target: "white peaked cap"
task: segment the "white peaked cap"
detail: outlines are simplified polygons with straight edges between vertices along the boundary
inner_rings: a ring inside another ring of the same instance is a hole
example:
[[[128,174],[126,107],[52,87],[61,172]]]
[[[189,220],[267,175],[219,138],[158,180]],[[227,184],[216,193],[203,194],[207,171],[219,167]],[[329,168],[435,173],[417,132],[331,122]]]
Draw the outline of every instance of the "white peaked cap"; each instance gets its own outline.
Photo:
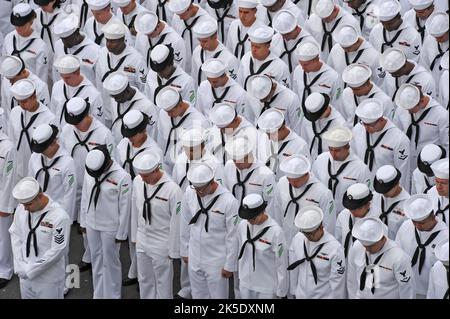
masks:
[[[23,65],[23,63],[19,57],[13,55],[7,56],[9,55],[5,56],[1,56],[0,59],[0,74],[5,77],[8,78],[12,78],[16,76],[22,69]]]
[[[438,11],[433,13],[428,17],[428,18],[426,22],[426,29],[429,34],[435,37],[439,37],[445,34],[449,29],[449,17],[447,13]]]
[[[383,106],[382,102],[378,99],[374,98],[369,98],[360,103],[358,107],[356,109],[355,114],[359,117],[363,123],[369,124],[373,123],[383,116]]]
[[[319,206],[307,206],[303,207],[299,210],[297,215],[294,221],[295,226],[301,231],[306,232],[311,232],[317,229],[321,224],[323,220],[323,212]]]
[[[159,20],[158,16],[153,12],[145,11],[140,13],[139,13],[136,18],[135,25],[136,31],[140,33],[147,34],[152,33],[155,29]]]
[[[257,8],[257,7],[259,3],[257,0],[238,0],[237,2],[238,8],[245,8],[250,9]]]
[[[156,97],[156,105],[162,109],[166,111],[170,111],[172,109],[176,106],[177,106],[180,100],[180,94],[176,89],[169,86],[164,88],[159,92],[158,93]]]
[[[129,3],[130,5],[131,0],[112,0],[113,3],[120,7],[123,7],[128,5]]]
[[[295,54],[298,56],[300,61],[309,61],[317,57],[320,53],[320,49],[316,43],[312,42],[307,42],[307,41],[299,44],[295,50]]]
[[[90,169],[94,171],[99,170],[102,166],[103,165],[105,160],[105,156],[103,152],[97,149],[93,149],[87,154],[86,159],[85,165]]]
[[[260,26],[255,28],[250,28],[248,32],[249,38],[251,42],[256,43],[266,43],[271,41],[274,33],[273,29],[267,26],[263,25]]]
[[[315,13],[322,19],[329,17],[332,13],[334,9],[335,5],[333,0],[318,0],[315,7]]]
[[[14,83],[10,88],[11,92],[15,99],[19,101],[24,100],[32,96],[36,89],[34,82],[28,79],[23,79]]]
[[[377,13],[378,17],[380,21],[388,21],[392,19],[400,13],[401,9],[401,5],[399,1],[395,0],[384,0],[379,3]]]
[[[447,239],[443,241],[438,243],[435,248],[434,253],[437,259],[441,261],[444,265],[448,266],[449,264],[449,240]]]
[[[406,58],[405,54],[402,50],[395,48],[388,48],[380,57],[380,64],[382,68],[386,71],[390,73],[393,73],[397,71],[404,66],[406,62]]]
[[[85,110],[86,106],[87,105],[85,100],[83,98],[79,97],[73,97],[68,101],[66,106],[67,108],[67,112],[73,116],[76,116],[80,114]]]
[[[270,6],[274,5],[277,0],[260,0],[261,5],[269,7]]]
[[[433,211],[433,204],[428,195],[424,194],[414,194],[404,202],[405,215],[409,218],[414,221],[421,221],[428,217]]]
[[[272,84],[273,84],[272,80],[269,76],[261,74],[257,74],[250,77],[248,81],[248,92],[257,99],[260,100],[265,99],[269,94],[272,88]]]
[[[112,40],[119,39],[125,37],[126,32],[127,28],[123,23],[117,21],[113,21],[111,22],[106,24],[102,29],[103,32],[106,39]]]
[[[145,151],[137,155],[133,162],[133,166],[137,173],[141,173],[144,174],[153,172],[160,165],[161,161],[161,160],[157,152],[156,152]]]
[[[68,37],[74,33],[79,27],[79,19],[78,15],[74,14],[69,14],[67,15],[63,15],[55,21],[55,27],[53,28],[53,32],[61,38],[65,38]]]
[[[135,110],[132,109],[125,114],[123,118],[123,124],[126,128],[130,129],[134,129],[136,127],[140,124],[141,124],[144,119],[144,117],[141,111]]]
[[[234,160],[240,160],[242,159],[249,154],[252,153],[254,146],[251,140],[246,136],[237,136],[239,137],[235,137],[230,141],[226,143],[225,148],[226,153]]]
[[[305,107],[309,112],[314,113],[320,110],[323,106],[325,101],[325,97],[320,93],[316,92],[313,92],[306,98],[305,103]]]
[[[429,164],[431,164],[435,162],[440,159],[441,159],[442,153],[443,150],[438,146],[435,144],[428,144],[424,146],[420,152],[420,158],[422,162]]]
[[[449,69],[449,51],[446,51],[442,58],[441,57],[440,65],[443,69],[448,71]]]
[[[78,57],[74,55],[66,54],[60,58],[55,61],[54,66],[60,74],[69,74],[77,71],[80,69],[81,65],[80,61]]]
[[[34,178],[30,177],[25,177],[18,182],[13,189],[12,194],[12,195],[19,203],[23,204],[31,202],[38,195],[40,191],[40,186],[39,184]]]
[[[352,200],[357,200],[365,198],[370,195],[370,190],[366,184],[362,183],[357,183],[350,185],[347,189],[346,193],[348,198]]]
[[[310,172],[311,166],[310,162],[304,155],[295,154],[288,157],[280,163],[280,170],[288,177],[293,179],[301,177]]]
[[[346,127],[338,127],[338,126],[330,129],[325,132],[322,136],[322,137],[330,147],[343,147],[348,144],[349,144],[352,138],[352,134],[351,130]]]
[[[433,5],[434,0],[408,0],[410,4],[414,9],[421,10],[428,8],[432,3]]]
[[[252,209],[260,207],[264,202],[264,200],[261,195],[256,193],[252,193],[244,197],[242,203],[243,207],[245,205],[247,208]]]
[[[269,134],[277,132],[282,126],[285,120],[284,114],[280,111],[274,108],[269,108],[261,114],[257,121],[258,126],[260,130],[264,132]]]
[[[354,63],[356,64],[351,64],[347,66],[344,70],[342,74],[342,78],[345,83],[349,86],[355,88],[362,86],[365,83],[371,78],[372,74],[371,68],[364,64],[358,64]]]
[[[24,17],[31,13],[32,9],[33,10],[31,6],[27,3],[19,3],[13,7],[12,14],[16,16]]]
[[[153,48],[151,52],[150,57],[152,61],[159,64],[166,60],[170,52],[169,47],[163,44],[159,44]]]
[[[234,119],[236,116],[236,112],[234,108],[234,107],[227,103],[219,103],[221,104],[216,104],[212,109],[209,114],[209,118],[213,124],[219,128],[224,128],[228,126]]]
[[[435,162],[431,165],[431,168],[435,176],[436,177],[442,179],[449,179],[449,158],[443,158],[445,159],[441,159]]]
[[[363,246],[370,246],[376,243],[382,239],[384,235],[384,229],[383,222],[378,218],[370,217],[366,217],[356,221],[352,231],[352,236],[358,239]]]
[[[181,14],[183,13],[188,9],[192,2],[192,0],[175,0],[173,1],[169,1],[168,8],[169,6],[169,10],[176,14]]]
[[[420,99],[420,91],[418,87],[414,85],[407,83],[405,83],[400,86],[396,95],[395,100],[396,105],[406,110],[412,109],[413,108],[419,103]]]
[[[121,72],[115,72],[111,74],[104,80],[103,85],[104,89],[111,95],[117,95],[121,93],[125,90],[129,83],[129,81],[128,77],[125,73]]]
[[[338,44],[343,48],[346,48],[351,46],[357,42],[360,35],[357,29],[350,25],[343,25],[336,34],[336,38],[335,39]]]
[[[53,130],[51,126],[48,124],[42,124],[38,126],[37,126],[33,132],[32,136],[33,137],[31,138],[39,144],[43,143],[50,139],[50,138],[53,134]]]
[[[215,58],[211,58],[207,60],[206,60],[201,67],[201,69],[205,74],[207,78],[217,78],[223,75],[227,70],[227,66],[222,60]]]
[[[187,177],[194,187],[200,187],[204,186],[214,179],[214,170],[206,163],[199,163],[194,165],[188,170]]]
[[[184,131],[182,136],[181,137],[181,142],[184,147],[194,147],[200,145],[205,142],[206,138],[205,133],[202,129],[197,128],[193,128]]]
[[[104,8],[108,5],[110,4],[110,0],[86,0],[86,1],[89,6],[91,10],[100,10]]]
[[[194,25],[193,30],[194,33],[197,38],[201,38],[201,39],[210,37],[216,33],[218,28],[217,21],[211,18],[205,18],[207,19],[202,19],[200,20]]]
[[[395,167],[391,165],[384,165],[379,168],[376,172],[375,178],[379,181],[385,184],[386,184],[392,181],[396,178],[398,173]]]
[[[281,34],[286,34],[291,32],[296,28],[297,24],[297,18],[291,11],[287,10],[279,10],[275,15],[273,19],[273,27],[275,31]]]

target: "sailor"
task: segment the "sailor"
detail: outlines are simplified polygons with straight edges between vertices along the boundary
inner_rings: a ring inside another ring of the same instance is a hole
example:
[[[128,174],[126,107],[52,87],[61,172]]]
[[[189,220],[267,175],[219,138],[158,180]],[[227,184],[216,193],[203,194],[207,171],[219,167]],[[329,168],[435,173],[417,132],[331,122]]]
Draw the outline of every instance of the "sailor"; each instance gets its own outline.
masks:
[[[431,166],[431,168],[435,177],[435,181],[436,185],[432,188],[430,190],[428,194],[432,201],[435,213],[448,227],[449,223],[449,171],[448,166],[449,168],[448,158],[445,158],[435,162]]]
[[[408,218],[401,226],[397,234],[396,241],[409,257],[416,281],[416,289],[415,294],[418,299],[424,299],[428,289],[430,270],[437,259],[433,252],[433,248],[439,243],[449,238],[449,233],[448,228],[445,223],[435,216],[433,205],[428,195],[424,194],[417,194],[410,197],[405,203],[405,212]]]
[[[206,2],[205,6],[205,10],[217,21],[218,27],[218,37],[220,42],[224,44],[226,43],[228,37],[230,24],[238,17],[238,6],[234,1],[230,0],[211,0]]]
[[[156,14],[159,20],[166,22],[168,25],[172,25],[172,22],[173,14],[170,10],[168,4],[169,6],[169,1],[167,0],[159,0],[155,1],[151,0],[144,0],[140,3],[151,12],[157,13]]]
[[[344,8],[349,9],[352,15],[358,20],[360,29],[362,34],[364,38],[368,40],[371,31],[374,26],[379,22],[376,13],[378,0],[343,0]]]
[[[266,26],[273,27],[274,22],[276,14],[283,10],[287,10],[293,13],[295,17],[298,24],[303,25],[305,24],[305,17],[303,13],[300,8],[295,5],[293,1],[289,0],[260,0],[260,7],[258,7],[257,18],[262,21]]]
[[[129,174],[116,162],[110,157],[108,149],[105,145],[99,145],[86,155],[86,172],[83,183],[80,213],[80,226],[86,230],[91,255],[93,284],[94,292],[93,299],[121,299],[121,264],[119,252],[120,248],[120,243],[125,242],[129,234],[129,228],[131,205],[131,179]]]
[[[398,230],[402,224],[407,218],[405,214],[405,207],[404,207],[406,200],[410,198],[410,194],[400,185],[401,172],[392,165],[384,165],[379,168],[376,173],[374,179],[373,186],[376,193],[375,194],[372,202],[372,206],[375,211],[380,213],[379,218],[388,228],[388,238],[395,240]]]
[[[435,10],[434,0],[408,0],[412,8],[404,14],[404,19],[407,23],[415,28],[419,32],[421,39],[421,44],[424,44],[424,40],[429,32],[427,28],[426,29],[428,18],[429,20],[430,16]]]
[[[431,165],[435,162],[443,158],[446,158],[447,154],[446,150],[441,146],[434,144],[429,144],[424,146],[418,156],[417,161],[417,168],[413,172],[412,177],[412,181],[411,194],[424,193],[428,193],[432,189],[435,184],[435,180],[433,171]]]
[[[350,147],[350,142],[352,139],[352,133],[347,127],[336,127],[324,133],[322,137],[328,146],[328,150],[319,155],[312,165],[312,171],[315,177],[321,181],[332,192],[336,207],[336,212],[340,212],[343,208],[342,201],[343,195],[350,185],[357,183],[364,183],[370,187],[371,176],[367,167],[353,151],[353,147]]]
[[[295,225],[300,231],[293,239],[289,249],[289,264],[288,268],[291,286],[291,293],[298,299],[345,299],[346,269],[344,253],[342,246],[328,231],[324,229],[323,222],[324,214],[320,208],[316,206],[307,206],[300,209],[295,219]]]
[[[181,234],[180,247],[180,254],[184,262],[188,265],[189,275],[192,291],[192,298],[197,299],[228,299],[228,280],[236,269],[236,256],[234,247],[234,239],[236,235],[236,226],[239,222],[238,210],[239,206],[238,202],[226,188],[215,181],[213,169],[205,163],[201,163],[189,170],[187,177],[192,186],[186,189],[182,205],[183,209],[180,218],[180,230]]]
[[[312,159],[314,159],[323,152],[327,151],[328,147],[326,143],[324,143],[322,136],[325,132],[335,127],[341,127],[345,125],[345,120],[336,108],[330,104],[330,98],[327,94],[314,92],[307,97],[303,111],[305,118],[300,130],[300,136],[304,137],[309,146],[309,150]]]
[[[437,259],[438,259],[431,269],[430,274],[430,278],[427,293],[427,299],[449,299],[449,285],[448,281],[449,275],[449,241],[447,240],[436,245],[434,252]]]
[[[372,217],[367,217],[357,221],[353,227],[352,234],[357,240],[350,250],[348,258],[347,288],[350,299],[415,299],[415,275],[411,267],[409,256],[405,252],[398,243],[388,238],[385,233],[385,226],[380,219]]]
[[[131,40],[129,44],[134,46],[136,38],[137,32],[135,25],[138,14],[145,13],[149,11],[140,4],[135,0],[111,0],[116,5],[117,9],[117,18],[123,22],[127,27],[130,32],[131,36]]]
[[[61,7],[62,0],[34,0],[34,3],[40,7],[36,10],[36,14],[38,19],[34,21],[34,26],[37,33],[40,34],[40,38],[46,43],[49,53],[50,62],[52,63],[52,59],[54,52],[56,41],[60,39],[54,32],[55,27],[54,23],[59,16],[65,14],[63,9]]]
[[[11,242],[14,259],[14,272],[20,277],[20,291],[22,299],[63,299],[63,295],[65,279],[65,265],[64,258],[70,235],[70,218],[61,206],[43,192],[38,182],[31,177],[25,177],[17,183],[12,192],[12,196],[19,202],[14,214],[14,220],[9,231],[11,235]]]
[[[394,125],[392,121],[383,116],[383,106],[380,100],[373,98],[369,98],[360,103],[356,111],[356,115],[361,120],[352,130],[354,138],[352,142],[352,148],[357,156],[366,164],[373,178],[378,168],[384,165],[392,165],[398,169],[401,173],[400,184],[408,191],[410,188],[410,142],[406,135]]]
[[[79,18],[79,25],[80,29],[83,29],[86,23],[87,19],[91,17],[93,15],[91,10],[89,8],[89,4],[88,6],[87,0],[72,0],[72,5],[74,5],[78,7],[76,11],[73,13],[76,13]]]
[[[288,261],[288,255],[286,249],[286,243],[282,229],[272,218],[266,211],[267,203],[260,194],[253,193],[245,196],[239,209],[239,216],[242,219],[236,227],[235,248],[235,253],[238,258],[239,290],[241,299],[271,299],[282,298],[287,296],[289,285],[289,279],[287,271]]]
[[[449,51],[446,51],[442,59],[441,58],[440,66],[442,67],[443,71],[439,81],[439,102],[440,100],[442,106],[446,108],[446,110],[449,110],[450,105],[449,90],[447,83],[449,83]]]

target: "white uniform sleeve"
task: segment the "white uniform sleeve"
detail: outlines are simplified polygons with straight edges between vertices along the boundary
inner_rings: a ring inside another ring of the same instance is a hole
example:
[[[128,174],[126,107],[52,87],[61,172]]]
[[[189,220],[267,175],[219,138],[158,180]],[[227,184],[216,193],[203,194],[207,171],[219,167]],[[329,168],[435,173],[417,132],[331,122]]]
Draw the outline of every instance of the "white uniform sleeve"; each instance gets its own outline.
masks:
[[[136,177],[133,182],[132,193],[131,205],[130,232],[130,239],[132,243],[136,243],[137,238],[137,234],[139,210],[137,206],[137,198],[136,194],[137,190],[137,177]]]
[[[415,299],[415,280],[413,271],[411,267],[411,261],[409,257],[404,253],[398,257],[398,261],[394,264],[394,276],[398,283],[400,299]]]
[[[435,265],[430,269],[428,289],[427,292],[426,299],[437,299],[436,296],[436,291],[435,282],[433,278],[436,276],[436,269]]]
[[[336,250],[331,260],[331,267],[330,276],[329,280],[332,291],[332,299],[345,299],[346,295],[346,290],[345,292],[346,287],[345,264],[345,258],[343,249],[341,245],[339,245]]]
[[[297,289],[299,272],[298,267],[288,272],[290,273],[289,274],[290,288],[290,291],[289,291],[291,295],[295,295]],[[299,258],[295,250],[295,236],[290,246],[289,250],[288,261],[289,266],[298,260],[299,260]]]
[[[172,258],[180,258],[180,224],[181,214],[183,209],[182,204],[183,193],[179,187],[175,187],[171,194],[170,201],[170,208],[171,218],[170,223],[169,246],[169,256]]]
[[[86,216],[88,208],[89,202],[89,194],[90,190],[88,188],[88,181],[87,183],[88,177],[88,175],[85,171],[84,176],[82,190],[80,208],[80,226],[84,228],[86,228]]]
[[[327,231],[332,235],[334,236],[335,232],[336,224],[336,208],[332,195],[331,191],[328,190],[326,194],[323,194],[320,199],[320,205],[323,209],[324,215],[324,226]]]
[[[0,196],[0,212],[9,213],[13,213],[15,201],[12,195],[12,190],[15,185],[17,177],[15,172],[16,164],[16,151],[13,145],[7,154],[6,154],[4,162],[3,172],[0,175],[2,177],[0,180],[0,194],[4,194]],[[8,197],[4,195],[9,195]]]
[[[270,205],[276,184],[274,173],[266,176],[263,182],[263,191],[262,196],[264,200],[268,202],[269,206]]]
[[[394,165],[402,174],[401,178],[400,183],[409,193],[410,190],[410,163],[411,159],[410,152],[410,142],[404,135],[402,139],[401,135],[399,138],[399,142],[394,149]]]
[[[13,254],[14,272],[20,276],[24,274],[26,262],[22,253],[23,251],[22,247],[23,245],[21,229],[19,225],[20,221],[20,215],[15,213],[13,222],[9,230],[11,237],[12,250]]]
[[[48,64],[49,56],[47,48],[44,46],[42,51],[39,52],[36,58],[36,75],[45,82],[47,82],[48,76],[49,66]]]
[[[226,204],[227,208],[225,212],[226,236],[225,240],[226,250],[226,259],[225,264],[223,268],[227,271],[232,272],[236,271],[236,256],[232,253],[234,253],[233,246],[233,240],[236,235],[236,231],[239,220],[239,214],[238,216],[239,207],[239,203],[230,193],[230,201]]]
[[[127,239],[128,235],[130,218],[131,202],[132,191],[131,178],[128,172],[121,181],[119,189],[119,199],[118,197],[119,205],[119,226],[116,233],[116,239],[123,240]]]
[[[187,204],[186,197],[186,193],[183,197],[182,204],[183,209],[182,210],[180,218],[180,256],[183,257],[188,257],[189,255],[189,247],[190,233],[190,229],[189,222],[192,215],[190,211],[189,205]]]
[[[274,237],[273,244],[275,256],[275,265],[277,272],[277,288],[276,293],[278,297],[283,297],[287,296],[288,291],[289,287],[289,275],[287,270],[288,264],[288,254],[285,250],[287,246],[284,235],[281,229]]]
[[[348,298],[351,299],[356,299],[356,295],[358,287],[357,286],[357,280],[356,267],[354,263],[354,254],[355,250],[353,245],[349,251],[348,255],[347,264],[347,288]]]
[[[65,170],[63,180],[64,194],[64,198],[62,204],[62,206],[68,214],[70,218],[75,217],[76,196],[77,190],[77,184],[75,168],[73,161],[70,161],[69,167]]]

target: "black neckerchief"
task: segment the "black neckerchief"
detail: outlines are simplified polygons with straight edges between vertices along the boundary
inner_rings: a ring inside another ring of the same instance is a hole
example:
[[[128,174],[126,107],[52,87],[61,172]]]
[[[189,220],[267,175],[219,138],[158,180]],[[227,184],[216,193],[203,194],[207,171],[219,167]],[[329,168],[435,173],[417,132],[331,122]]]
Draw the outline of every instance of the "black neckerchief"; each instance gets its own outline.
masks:
[[[28,258],[30,255],[31,242],[33,239],[33,244],[35,256],[37,257],[38,255],[38,245],[36,233],[37,228],[39,227],[42,221],[46,215],[47,215],[48,211],[46,211],[39,217],[38,221],[35,226],[32,226],[31,219],[31,213],[28,213],[28,222],[29,232],[27,236],[26,247],[26,257]]]
[[[290,265],[288,266],[287,270],[290,270],[289,271],[294,269],[305,262],[309,262],[315,283],[317,286],[317,271],[313,260],[319,253],[325,244],[325,243],[320,244],[311,256],[308,255],[308,251],[307,250],[305,241],[303,241],[303,247],[304,255],[305,257],[301,259],[296,261]]]
[[[44,174],[44,182],[42,190],[44,192],[46,192],[48,186],[50,175],[49,171],[48,170],[57,164],[57,163],[61,157],[61,156],[56,157],[52,162],[50,165],[45,165],[44,158],[41,154],[41,168],[37,171],[35,175],[35,179],[37,180],[41,172],[45,173]]]
[[[238,259],[239,260],[242,258],[247,244],[251,244],[252,248],[253,271],[255,271],[256,255],[256,251],[255,242],[261,238],[268,231],[271,226],[267,226],[254,237],[252,239],[249,226],[247,224],[247,233],[246,237],[247,237],[246,241],[242,244],[240,251],[240,253]]]

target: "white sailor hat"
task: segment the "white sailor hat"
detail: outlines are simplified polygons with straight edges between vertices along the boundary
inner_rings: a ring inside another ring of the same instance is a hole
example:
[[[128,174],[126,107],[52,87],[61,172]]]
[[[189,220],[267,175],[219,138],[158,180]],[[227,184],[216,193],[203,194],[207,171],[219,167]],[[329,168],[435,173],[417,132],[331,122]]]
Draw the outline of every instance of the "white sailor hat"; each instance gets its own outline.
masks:
[[[347,48],[351,46],[357,42],[360,35],[357,29],[351,25],[344,25],[335,33],[335,41],[343,48]]]
[[[161,163],[161,159],[157,152],[145,151],[137,155],[133,162],[133,166],[135,170],[138,174],[145,174],[153,172],[155,169],[159,167]]]
[[[401,4],[396,0],[385,0],[380,2],[378,6],[376,8],[378,9],[376,13],[380,21],[385,22],[391,20],[399,14],[401,10]]]
[[[266,6],[264,7],[269,7],[273,5],[274,5],[277,0],[260,0],[261,5]]]
[[[235,108],[231,105],[227,103],[217,103],[211,110],[209,114],[209,118],[213,124],[219,128],[224,128],[228,126],[235,118],[237,115]]]
[[[165,61],[168,56],[170,52],[169,47],[163,44],[159,44],[152,49],[150,56],[151,60],[159,64]]]
[[[206,185],[211,182],[214,178],[214,170],[206,163],[196,163],[189,169],[187,174],[187,178],[191,184],[195,187],[201,187]]]
[[[407,59],[405,54],[402,50],[395,48],[388,48],[380,57],[380,66],[386,71],[390,73],[393,73],[397,71],[405,65]]]
[[[363,64],[354,63],[347,66],[344,70],[342,74],[342,78],[345,83],[350,87],[355,88],[359,87],[366,83],[371,77],[372,73],[371,69],[367,65]]]
[[[113,96],[121,93],[126,89],[129,84],[129,80],[127,75],[125,73],[121,72],[115,72],[111,74],[103,81],[103,86],[107,93]]]
[[[205,74],[207,78],[216,78],[220,77],[226,73],[227,69],[227,65],[220,59],[215,58],[211,58],[209,59],[208,59],[202,64],[201,69]]]
[[[148,116],[144,113],[140,111],[136,110],[130,110],[124,115],[121,128],[121,132],[123,136],[128,138],[134,136],[139,133],[145,130],[147,126],[148,122]]]
[[[91,10],[100,10],[104,8],[109,5],[110,5],[110,0],[86,0],[86,2],[89,6]]]
[[[434,213],[433,210],[433,204],[430,198],[427,194],[414,194],[404,202],[404,207],[405,215],[413,221],[421,221],[427,218],[430,214]]]
[[[350,210],[355,210],[362,207],[372,200],[373,195],[369,188],[366,184],[362,183],[356,183],[349,186],[343,196],[342,203],[344,207]]]
[[[435,162],[431,165],[431,168],[433,172],[435,177],[442,179],[449,179],[449,159],[447,158],[443,158],[445,159],[441,159]]]
[[[373,187],[376,192],[381,194],[385,194],[388,192],[399,183],[401,177],[401,173],[398,169],[391,165],[384,165],[377,169],[374,179]]]
[[[146,34],[152,33],[155,29],[159,21],[159,19],[157,15],[153,12],[149,11],[145,11],[140,13],[139,13],[136,18],[135,24],[135,28],[137,32],[141,33]]]
[[[30,203],[41,191],[39,183],[35,179],[31,177],[25,177],[18,182],[15,186],[12,191],[12,195],[19,203],[23,204]]]
[[[85,163],[86,167],[93,171],[97,171],[98,170],[104,165],[105,157],[104,153],[101,151],[97,149],[92,149],[94,150],[89,151],[86,157],[86,159]]]
[[[81,122],[85,117],[85,116],[89,114],[89,108],[90,104],[87,101],[80,97],[73,97],[67,102],[66,109],[64,116],[65,117],[65,121],[70,124],[75,125]]]
[[[166,111],[169,111],[175,107],[180,103],[182,99],[180,94],[176,89],[169,86],[168,86],[164,88],[157,94],[157,95],[155,100],[158,107]]]
[[[116,5],[120,7],[124,7],[128,5],[129,3],[130,5],[131,0],[112,0],[112,2]]]
[[[259,100],[262,100],[266,98],[269,94],[272,88],[273,83],[271,78],[269,76],[262,74],[258,74],[251,76],[248,80],[248,92],[254,97]]]
[[[5,56],[1,56],[0,59],[0,74],[5,77],[9,79],[14,77],[20,73],[25,67],[25,66],[22,60],[18,57],[14,55],[7,55]]]
[[[373,123],[382,117],[383,117],[383,105],[381,101],[379,99],[375,98],[368,98],[359,104],[359,105],[356,109],[355,113],[358,117],[364,123],[369,124]]]
[[[410,4],[414,9],[418,10],[422,10],[427,8],[433,4],[434,0],[408,0]]]
[[[268,134],[271,134],[276,132],[283,126],[285,122],[285,118],[283,113],[280,111],[274,108],[269,108],[261,114],[257,121],[257,124],[260,130]]]
[[[31,150],[36,153],[41,153],[46,150],[55,139],[59,131],[55,125],[46,124],[42,124],[37,126],[32,135],[31,146]]]
[[[218,28],[217,21],[211,18],[206,18],[208,19],[202,19],[197,22],[193,27],[193,31],[196,37],[202,39],[207,38],[213,35],[217,32]]]
[[[21,79],[13,84],[10,89],[13,96],[17,101],[25,100],[34,94],[36,89],[34,82],[28,79]]]
[[[317,229],[322,223],[323,219],[323,212],[321,208],[317,206],[309,205],[310,206],[305,206],[300,209],[294,221],[295,226],[302,232],[310,233]]]
[[[123,23],[117,21],[113,21],[111,22],[106,24],[102,29],[105,39],[112,40],[120,39],[124,37],[125,37],[126,32],[127,28]]]
[[[267,206],[267,202],[265,202],[263,198],[260,194],[254,193],[253,193],[244,197],[242,201],[242,204],[239,209],[239,216],[240,218],[248,220],[253,219],[263,212]]]
[[[384,231],[384,225],[382,221],[378,218],[370,217],[366,217],[361,219],[357,220],[352,230],[352,236],[356,238],[363,246],[370,246],[376,243],[382,239],[385,234]]]
[[[435,11],[437,12],[432,13],[428,18],[425,25],[427,31],[430,35],[435,37],[439,37],[445,34],[449,29],[449,18],[447,13],[443,12]]]
[[[250,9],[257,8],[257,7],[259,3],[257,0],[238,0],[237,2],[238,8],[245,8]]]
[[[67,15],[65,14],[60,17],[59,16],[55,22],[55,27],[53,28],[53,32],[61,38],[65,38],[68,37],[74,33],[79,27],[79,19],[78,15],[72,13]]]
[[[315,6],[315,10],[314,10],[317,15],[318,16],[322,19],[329,17],[332,13],[334,9],[335,5],[333,0],[318,0]]]
[[[17,26],[22,26],[33,19],[36,16],[34,11],[31,6],[27,3],[19,3],[13,7],[10,17],[10,21],[12,25]]]
[[[328,107],[330,100],[328,95],[324,93],[313,92],[306,98],[305,103],[305,110],[304,114],[306,119],[312,122],[317,121],[322,115]]]
[[[446,240],[439,242],[436,246],[434,250],[434,253],[437,259],[442,262],[445,266],[449,266],[449,241],[447,238]]]
[[[415,107],[420,101],[420,91],[418,87],[414,85],[407,83],[403,83],[398,90],[396,95],[395,100],[396,105],[406,110],[409,110]]]
[[[181,14],[185,12],[190,6],[192,2],[192,0],[177,0],[175,1],[169,1],[168,8],[169,6],[169,10],[176,14]]]
[[[341,126],[343,127],[336,126],[326,131],[322,136],[322,137],[326,142],[328,146],[337,148],[342,147],[343,147],[349,144],[352,138],[352,131],[346,127]]]
[[[429,177],[435,176],[431,166],[432,164],[438,160],[446,157],[446,150],[441,146],[434,144],[426,144],[422,149],[419,154],[417,158],[417,166],[418,170]]]
[[[206,135],[204,131],[202,129],[198,128],[193,128],[184,131],[181,137],[181,143],[183,147],[193,147],[198,146],[205,142],[206,140]]]
[[[69,74],[77,71],[80,69],[81,65],[80,61],[78,57],[74,55],[66,54],[54,62],[54,66],[57,70],[59,74]]]
[[[265,25],[261,25],[261,26],[254,28],[250,28],[248,32],[249,38],[251,42],[256,43],[266,43],[271,41],[274,33],[273,29]]]
[[[254,148],[254,146],[251,140],[246,136],[238,136],[233,138],[233,139],[226,143],[225,148],[226,153],[230,156],[231,159],[236,161],[241,160],[246,156],[252,152]]]
[[[273,19],[273,27],[275,31],[281,34],[286,34],[292,32],[297,26],[297,18],[291,11],[287,10],[279,10],[275,15]]]
[[[320,52],[320,49],[316,43],[312,42],[305,41],[300,43],[295,50],[295,53],[298,57],[300,61],[309,61],[319,56]]]
[[[285,159],[280,164],[280,170],[289,178],[295,179],[301,177],[310,172],[311,166],[310,162],[305,156],[297,154],[293,154]]]

